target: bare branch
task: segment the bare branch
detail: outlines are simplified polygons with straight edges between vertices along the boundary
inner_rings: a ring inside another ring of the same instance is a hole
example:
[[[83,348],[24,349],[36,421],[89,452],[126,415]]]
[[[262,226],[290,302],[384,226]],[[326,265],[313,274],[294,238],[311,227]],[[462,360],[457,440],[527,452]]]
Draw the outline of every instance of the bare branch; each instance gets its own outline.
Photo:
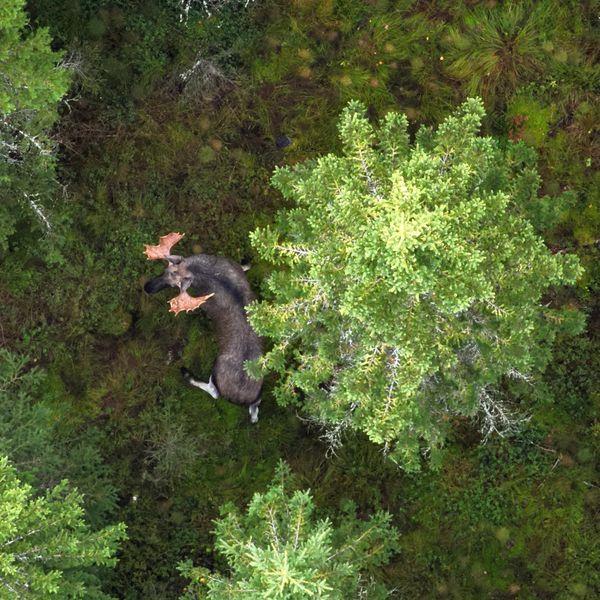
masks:
[[[486,443],[490,436],[495,433],[502,437],[513,434],[520,430],[523,424],[530,420],[530,416],[518,415],[513,413],[507,408],[499,397],[491,392],[489,385],[481,389],[478,397],[479,405],[479,412],[480,430],[483,436],[483,443]]]
[[[50,221],[41,206],[36,202],[35,198],[39,198],[39,194],[33,194],[23,193],[29,205],[38,218],[45,228],[48,233],[52,230],[52,226]]]

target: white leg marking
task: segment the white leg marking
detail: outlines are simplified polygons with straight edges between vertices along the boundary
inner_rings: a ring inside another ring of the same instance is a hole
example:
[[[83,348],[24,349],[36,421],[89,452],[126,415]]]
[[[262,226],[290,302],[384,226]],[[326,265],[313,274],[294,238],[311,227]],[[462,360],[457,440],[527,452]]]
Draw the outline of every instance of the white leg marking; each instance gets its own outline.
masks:
[[[259,404],[253,404],[249,406],[249,410],[250,418],[251,423],[257,423],[258,421]]]
[[[219,398],[220,395],[218,390],[214,384],[212,380],[212,374],[209,378],[209,380],[208,385],[210,390],[209,392],[215,399]]]
[[[210,378],[208,383],[200,382],[202,381],[197,380],[190,376],[188,380],[191,385],[199,388],[211,395],[215,399],[219,398],[219,393],[216,387],[212,381],[212,377]]]

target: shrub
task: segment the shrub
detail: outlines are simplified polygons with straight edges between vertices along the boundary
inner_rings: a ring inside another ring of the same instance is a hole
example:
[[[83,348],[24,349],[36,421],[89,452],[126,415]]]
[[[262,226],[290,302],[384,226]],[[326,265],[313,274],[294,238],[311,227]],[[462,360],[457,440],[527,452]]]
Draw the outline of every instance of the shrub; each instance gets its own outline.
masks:
[[[25,599],[44,599],[49,597],[68,598],[107,598],[99,590],[98,581],[85,568],[96,565],[113,566],[116,561],[114,557],[119,541],[125,538],[125,528],[123,524],[107,527],[97,532],[91,532],[83,520],[82,497],[76,491],[68,491],[67,482],[62,482],[42,496],[35,498],[31,486],[22,483],[5,457],[0,457],[0,581],[10,597],[17,597]]]
[[[222,507],[222,517],[216,521],[216,549],[225,556],[230,566],[230,574],[212,573],[203,568],[194,568],[190,561],[180,565],[181,573],[193,580],[186,597],[191,598],[232,599],[242,597],[268,598],[286,600],[314,597],[326,600],[362,597],[375,598],[387,598],[386,589],[366,575],[375,567],[387,563],[397,541],[397,532],[390,524],[391,516],[380,511],[367,520],[357,520],[355,508],[350,502],[337,526],[327,519],[317,520],[313,500],[310,491],[293,491],[294,481],[286,464],[280,463],[270,488],[264,493],[255,494],[245,514],[241,514],[232,504]]]

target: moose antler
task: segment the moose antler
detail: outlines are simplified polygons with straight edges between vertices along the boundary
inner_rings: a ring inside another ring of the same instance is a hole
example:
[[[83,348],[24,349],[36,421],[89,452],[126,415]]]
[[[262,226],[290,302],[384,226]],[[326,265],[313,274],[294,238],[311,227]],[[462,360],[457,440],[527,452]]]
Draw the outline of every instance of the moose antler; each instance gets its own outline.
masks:
[[[182,289],[179,295],[173,298],[169,301],[170,307],[169,311],[174,313],[176,315],[180,312],[184,311],[189,312],[196,309],[214,295],[214,293],[198,297],[193,297],[189,295],[185,289]]]
[[[146,244],[144,252],[149,260],[153,260],[162,259],[169,260],[171,248],[181,240],[185,234],[173,232],[159,238],[159,244],[154,246]]]

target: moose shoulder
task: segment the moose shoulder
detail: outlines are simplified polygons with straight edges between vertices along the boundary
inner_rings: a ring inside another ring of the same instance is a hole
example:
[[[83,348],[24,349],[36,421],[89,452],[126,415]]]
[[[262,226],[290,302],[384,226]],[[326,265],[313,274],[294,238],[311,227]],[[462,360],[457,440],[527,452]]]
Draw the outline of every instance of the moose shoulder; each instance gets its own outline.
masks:
[[[178,287],[181,293],[171,301],[171,311],[192,310],[199,305],[214,323],[219,351],[208,383],[199,381],[183,368],[184,376],[189,383],[207,392],[215,398],[222,396],[235,404],[248,406],[252,423],[257,422],[262,382],[249,376],[244,367],[244,361],[259,359],[262,353],[262,342],[247,321],[245,306],[255,298],[243,268],[238,264],[224,257],[199,254],[185,258],[170,254],[170,247],[182,237],[163,242],[166,238],[180,234],[170,234],[161,238],[160,246],[146,247],[147,258],[164,258],[169,264],[161,275],[148,281],[144,287],[146,293],[153,294],[167,287]],[[189,296],[188,290],[194,291],[195,296]]]

